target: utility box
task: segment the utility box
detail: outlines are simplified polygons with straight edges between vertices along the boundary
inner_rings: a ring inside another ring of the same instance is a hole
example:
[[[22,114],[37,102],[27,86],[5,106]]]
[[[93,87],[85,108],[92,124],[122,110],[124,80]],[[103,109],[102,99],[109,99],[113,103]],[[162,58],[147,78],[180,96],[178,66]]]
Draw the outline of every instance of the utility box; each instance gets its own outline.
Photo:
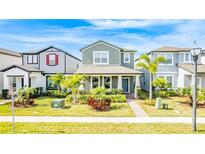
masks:
[[[51,108],[64,108],[65,106],[65,100],[63,99],[57,99],[52,101],[51,102]]]
[[[160,109],[161,107],[161,98],[159,97],[156,98],[155,107],[156,109]]]

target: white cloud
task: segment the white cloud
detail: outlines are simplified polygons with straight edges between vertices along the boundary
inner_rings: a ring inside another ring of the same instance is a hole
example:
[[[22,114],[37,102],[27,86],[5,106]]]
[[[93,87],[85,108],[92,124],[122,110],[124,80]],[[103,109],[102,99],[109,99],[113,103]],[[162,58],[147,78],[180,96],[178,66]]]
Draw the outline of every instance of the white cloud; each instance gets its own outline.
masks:
[[[105,20],[100,19],[98,20],[88,20],[88,21],[99,29],[114,29],[131,28],[142,28],[157,25],[171,24],[175,24],[181,22],[181,20],[152,20],[154,19],[146,20],[133,20],[129,19],[123,20],[119,20],[103,19]]]

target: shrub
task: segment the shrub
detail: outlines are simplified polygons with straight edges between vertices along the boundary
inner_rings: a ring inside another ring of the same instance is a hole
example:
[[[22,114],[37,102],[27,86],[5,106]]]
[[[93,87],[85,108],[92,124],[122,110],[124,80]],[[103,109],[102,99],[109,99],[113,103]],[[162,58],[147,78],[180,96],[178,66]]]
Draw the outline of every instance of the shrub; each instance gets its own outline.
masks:
[[[111,103],[121,103],[126,102],[126,98],[125,95],[77,95],[76,98],[77,103],[83,104],[87,104],[88,98],[91,97],[95,99],[110,99],[111,101]],[[73,102],[73,98],[72,95],[67,95],[66,100],[65,98],[66,103],[71,103]]]
[[[88,92],[92,95],[95,95],[106,94],[107,89],[102,87],[98,87],[96,88],[92,89]]]
[[[70,93],[66,92],[60,92],[57,90],[49,90],[45,93],[44,94],[44,95],[52,97],[60,98],[64,98]]]
[[[110,110],[111,102],[111,100],[109,99],[95,99],[91,97],[89,97],[88,102],[89,107],[90,106],[97,111],[106,111]]]
[[[148,92],[142,89],[138,89],[137,92],[138,98],[143,99],[147,99],[149,95]],[[153,93],[153,95],[154,95],[154,94]]]
[[[35,90],[35,88],[26,88],[18,90],[17,95],[17,97],[14,103],[15,107],[25,107],[32,106],[34,104],[34,100],[33,98]]]
[[[147,99],[143,102],[148,105],[153,106],[155,105],[155,101],[153,100],[149,100]]]

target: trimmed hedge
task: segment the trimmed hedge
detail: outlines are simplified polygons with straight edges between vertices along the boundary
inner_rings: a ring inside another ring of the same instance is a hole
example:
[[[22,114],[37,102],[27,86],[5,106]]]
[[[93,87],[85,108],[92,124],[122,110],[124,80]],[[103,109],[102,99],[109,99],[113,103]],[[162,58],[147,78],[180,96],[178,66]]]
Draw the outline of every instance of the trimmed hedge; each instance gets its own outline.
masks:
[[[66,98],[66,96],[70,93],[66,92],[60,92],[57,90],[49,90],[47,91],[42,95],[47,96],[59,98]]]

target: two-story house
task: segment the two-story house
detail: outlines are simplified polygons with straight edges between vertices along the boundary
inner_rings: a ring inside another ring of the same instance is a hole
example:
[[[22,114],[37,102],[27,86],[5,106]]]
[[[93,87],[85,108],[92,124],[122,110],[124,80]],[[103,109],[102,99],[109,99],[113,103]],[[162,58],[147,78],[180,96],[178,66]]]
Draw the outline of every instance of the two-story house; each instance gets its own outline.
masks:
[[[0,70],[11,65],[12,64],[21,65],[22,63],[22,58],[20,54],[14,51],[13,51],[6,49],[0,48]],[[4,80],[3,79],[3,72],[0,71],[0,94],[1,94],[3,87]]]
[[[152,60],[156,57],[159,56],[163,56],[165,57],[167,62],[166,63],[162,63],[158,65],[158,70],[154,78],[162,77],[174,88],[178,88],[191,87],[193,82],[192,83],[193,69],[193,60],[192,56],[190,52],[190,48],[180,48],[176,47],[164,46],[150,52],[149,54]],[[199,58],[198,61],[198,79],[197,83],[199,88],[205,88],[205,57],[203,53]],[[150,77],[149,73],[144,70],[141,70],[143,74],[140,78],[140,84],[141,88],[148,91],[149,89],[149,77]]]
[[[131,94],[135,92],[135,86],[139,86],[139,78],[140,72],[134,70],[134,55],[136,51],[134,50],[126,49],[118,47],[107,42],[103,41],[100,40],[81,49],[82,55],[82,65],[78,68],[77,73],[80,74],[84,74],[88,76],[88,78],[85,84],[85,89],[92,89],[98,87],[100,87],[122,89],[124,90],[124,93]]]
[[[49,80],[49,76],[50,76],[57,73],[61,73],[67,75],[75,73],[81,62],[81,60],[72,55],[71,54],[60,49],[52,46],[49,47],[38,51],[27,52],[21,53],[22,57],[22,65],[17,65],[13,63],[9,66],[3,69],[2,69],[4,81],[4,89],[8,89],[11,84],[15,89],[19,89],[23,87],[43,87],[44,89],[45,90],[54,89],[58,88]]]

